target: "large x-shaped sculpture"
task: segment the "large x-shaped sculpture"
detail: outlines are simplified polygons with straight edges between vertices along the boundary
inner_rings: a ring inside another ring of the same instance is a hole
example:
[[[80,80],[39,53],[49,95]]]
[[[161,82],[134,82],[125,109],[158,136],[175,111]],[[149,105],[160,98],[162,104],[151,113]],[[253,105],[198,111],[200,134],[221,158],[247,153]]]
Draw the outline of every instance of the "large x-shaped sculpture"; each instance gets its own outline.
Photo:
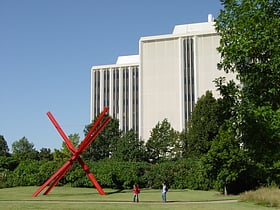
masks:
[[[78,147],[79,148],[75,148],[69,139],[53,116],[49,111],[47,115],[65,142],[67,147],[72,154],[71,158],[54,173],[39,189],[34,192],[32,196],[35,197],[47,186],[49,185],[48,189],[44,193],[44,195],[47,195],[57,183],[58,183],[71,167],[77,159],[80,164],[92,183],[96,188],[100,195],[105,195],[105,193],[85,163],[80,156],[93,141],[106,125],[107,125],[111,118],[105,114],[109,111],[109,107],[105,107],[96,120],[89,131],[84,139]]]

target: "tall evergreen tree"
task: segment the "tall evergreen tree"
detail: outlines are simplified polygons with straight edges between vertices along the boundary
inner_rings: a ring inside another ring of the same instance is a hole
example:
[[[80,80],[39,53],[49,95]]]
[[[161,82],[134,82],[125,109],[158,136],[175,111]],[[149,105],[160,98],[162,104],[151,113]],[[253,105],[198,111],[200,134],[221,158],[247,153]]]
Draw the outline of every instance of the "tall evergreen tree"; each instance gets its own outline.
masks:
[[[197,102],[192,113],[191,119],[187,126],[186,142],[185,146],[187,151],[186,156],[200,156],[208,152],[211,146],[214,137],[217,135],[219,127],[218,116],[218,105],[217,100],[213,97],[212,92],[206,90],[206,94],[200,97]]]
[[[8,156],[9,154],[9,150],[8,145],[4,137],[5,136],[0,135],[0,156]]]

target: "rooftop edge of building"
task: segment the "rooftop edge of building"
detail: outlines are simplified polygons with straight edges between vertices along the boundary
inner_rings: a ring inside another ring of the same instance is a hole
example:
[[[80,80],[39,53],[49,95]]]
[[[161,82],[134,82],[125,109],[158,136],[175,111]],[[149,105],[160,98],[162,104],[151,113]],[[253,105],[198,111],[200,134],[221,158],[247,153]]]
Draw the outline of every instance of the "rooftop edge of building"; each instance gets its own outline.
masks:
[[[139,63],[140,59],[139,55],[129,55],[125,56],[118,56],[116,64],[120,65],[125,64]]]
[[[213,15],[209,14],[208,16],[208,20],[207,22],[193,23],[189,24],[175,25],[175,26],[172,33],[170,34],[159,35],[142,37],[140,39],[140,43],[143,42],[156,40],[163,39],[169,39],[181,37],[192,36],[196,36],[210,34],[216,34],[217,32],[215,26],[215,24]]]
[[[189,24],[175,25],[172,34],[159,35],[153,36],[142,37],[141,36],[140,41],[156,39],[161,38],[166,38],[171,36],[190,35],[201,34],[206,32],[209,33],[216,33],[215,26],[214,18],[212,14],[208,14],[208,22],[194,23]],[[139,64],[140,62],[140,58],[139,54],[135,55],[118,56],[117,60],[115,64],[102,65],[98,66],[92,66],[92,69],[99,68],[104,68],[109,67],[115,65],[120,65],[135,64]]]
[[[177,25],[175,26],[172,34],[187,34],[197,32],[201,32],[210,31],[215,32],[215,28],[214,24],[215,24],[213,15],[211,14],[209,14],[208,17],[208,22],[204,22],[198,23],[189,24]]]

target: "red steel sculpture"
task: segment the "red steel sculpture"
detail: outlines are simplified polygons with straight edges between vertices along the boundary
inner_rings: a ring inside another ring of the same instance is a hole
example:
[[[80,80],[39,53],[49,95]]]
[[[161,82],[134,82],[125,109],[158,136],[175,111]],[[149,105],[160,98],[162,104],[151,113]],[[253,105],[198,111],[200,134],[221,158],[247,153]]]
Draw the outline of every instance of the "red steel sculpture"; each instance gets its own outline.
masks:
[[[85,172],[92,183],[96,188],[100,195],[105,195],[105,193],[91,172],[86,164],[81,158],[80,156],[93,141],[106,125],[107,125],[111,118],[105,114],[109,111],[109,107],[105,107],[96,120],[89,131],[84,139],[78,147],[79,148],[75,148],[69,139],[53,116],[49,111],[47,115],[65,142],[69,150],[72,154],[71,158],[54,173],[38,190],[34,192],[32,196],[35,197],[46,187],[48,186],[48,188],[43,195],[47,195],[52,189],[62,178],[72,166],[76,160],[79,162]]]

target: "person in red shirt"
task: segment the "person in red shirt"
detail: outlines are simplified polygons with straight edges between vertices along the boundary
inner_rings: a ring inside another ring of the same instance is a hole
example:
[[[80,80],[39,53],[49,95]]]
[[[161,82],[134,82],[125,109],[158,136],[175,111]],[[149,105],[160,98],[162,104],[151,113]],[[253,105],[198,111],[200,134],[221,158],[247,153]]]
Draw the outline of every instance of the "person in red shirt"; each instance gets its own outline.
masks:
[[[133,202],[139,202],[139,196],[140,190],[139,186],[135,184],[134,186],[133,184],[133,196],[134,194],[133,198]]]

